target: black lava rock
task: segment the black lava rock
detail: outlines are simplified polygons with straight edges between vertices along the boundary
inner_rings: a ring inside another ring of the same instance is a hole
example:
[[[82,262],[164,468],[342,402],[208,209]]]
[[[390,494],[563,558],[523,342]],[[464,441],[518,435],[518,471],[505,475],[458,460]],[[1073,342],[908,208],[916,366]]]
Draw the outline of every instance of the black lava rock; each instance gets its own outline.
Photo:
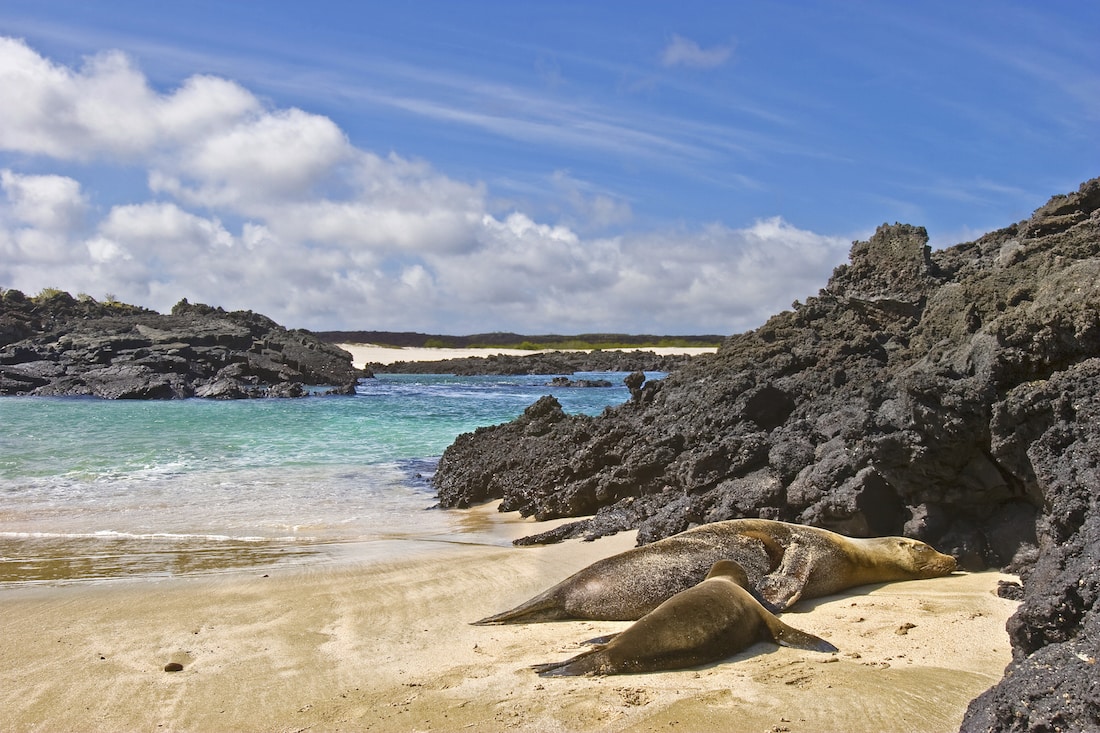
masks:
[[[700,523],[746,516],[801,522],[856,535],[908,534],[955,554],[965,568],[1005,567],[1021,574],[1023,603],[1009,625],[1015,658],[1001,683],[971,703],[963,730],[1100,730],[1100,623],[1095,602],[1100,594],[1100,178],[1070,194],[1055,196],[1029,219],[945,250],[931,251],[922,227],[883,225],[868,241],[853,244],[849,264],[839,267],[824,290],[750,332],[729,337],[714,358],[689,362],[664,379],[632,385],[630,401],[595,418],[567,416],[545,399],[516,421],[462,436],[445,452],[433,479],[444,507],[502,498],[502,508],[541,518],[593,515],[523,542],[595,537],[635,527],[643,544]]]
[[[75,299],[67,293],[53,292],[30,299],[14,289],[0,295],[0,395],[89,395],[110,399],[165,399],[197,396],[221,399],[276,396],[293,398],[308,393],[303,385],[329,385],[346,393],[363,374],[352,366],[352,355],[303,331],[285,329],[267,317],[248,311],[228,311],[182,300],[168,316],[118,303],[99,303],[89,298]]]

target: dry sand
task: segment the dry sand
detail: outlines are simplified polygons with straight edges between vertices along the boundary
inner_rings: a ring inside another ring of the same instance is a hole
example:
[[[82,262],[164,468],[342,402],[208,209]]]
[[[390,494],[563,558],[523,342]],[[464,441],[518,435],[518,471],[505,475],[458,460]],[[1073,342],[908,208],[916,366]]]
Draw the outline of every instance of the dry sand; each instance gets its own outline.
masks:
[[[994,595],[1000,573],[982,573],[874,586],[808,603],[783,619],[833,642],[841,653],[826,655],[759,643],[729,661],[696,670],[602,678],[540,679],[527,667],[576,654],[577,642],[627,626],[621,622],[560,622],[522,626],[474,627],[467,622],[514,605],[596,559],[632,546],[633,536],[626,534],[592,543],[573,541],[550,547],[516,548],[498,545],[409,543],[419,551],[397,562],[375,560],[198,577],[0,589],[0,729],[15,731],[429,731],[892,731],[956,731],[969,700],[997,681],[1011,656],[1004,623],[1017,605]],[[468,512],[471,538],[525,534],[543,527],[482,507]],[[170,661],[182,665],[181,672],[164,671]]]
[[[399,361],[432,361],[456,358],[482,357],[498,354],[524,356],[546,351],[487,348],[432,348],[390,347],[367,344],[353,344],[343,343],[337,345],[353,355],[353,365],[360,368],[369,363],[390,364]],[[650,351],[663,355],[716,353],[718,347],[644,347],[636,350]],[[615,349],[621,351],[630,349]]]

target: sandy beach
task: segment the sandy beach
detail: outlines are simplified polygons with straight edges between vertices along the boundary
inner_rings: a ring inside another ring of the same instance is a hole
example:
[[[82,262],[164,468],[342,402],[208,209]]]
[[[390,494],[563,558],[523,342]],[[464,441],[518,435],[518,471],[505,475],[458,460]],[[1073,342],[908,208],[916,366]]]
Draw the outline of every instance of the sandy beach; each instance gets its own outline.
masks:
[[[159,580],[103,582],[1,589],[0,728],[6,731],[360,731],[658,731],[956,731],[969,700],[998,680],[1011,655],[1003,624],[1017,605],[994,595],[1000,573],[957,574],[944,578],[873,586],[811,602],[784,616],[787,622],[830,640],[841,652],[820,654],[760,643],[726,662],[694,670],[602,678],[540,679],[527,667],[577,653],[579,641],[626,627],[619,622],[560,622],[521,626],[475,627],[467,622],[514,605],[593,561],[634,545],[630,533],[590,543],[572,541],[555,546],[521,548],[477,543],[525,534],[546,527],[483,507],[467,511],[469,543],[410,542],[411,553],[399,560],[361,559],[349,562]]]
[[[499,354],[522,356],[546,352],[531,350],[485,348],[432,348],[390,347],[367,344],[353,344],[343,343],[336,345],[353,354],[353,365],[360,368],[369,363],[390,364],[400,361],[432,361],[456,358],[481,357]],[[718,347],[645,347],[636,350],[649,351],[662,355],[693,354],[716,353]],[[608,349],[622,351],[627,349]]]

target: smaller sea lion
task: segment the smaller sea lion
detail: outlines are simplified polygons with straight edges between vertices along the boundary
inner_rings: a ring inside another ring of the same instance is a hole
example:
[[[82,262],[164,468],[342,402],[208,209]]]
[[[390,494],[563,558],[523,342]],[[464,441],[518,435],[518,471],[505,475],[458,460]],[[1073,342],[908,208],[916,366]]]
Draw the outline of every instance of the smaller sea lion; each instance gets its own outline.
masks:
[[[781,645],[821,652],[837,652],[836,647],[821,638],[796,629],[782,622],[766,609],[746,590],[747,578],[744,570],[735,562],[725,560],[714,564],[706,578],[698,585],[678,593],[620,633],[597,640],[604,643],[563,662],[536,665],[532,668],[542,676],[610,675],[687,668],[725,659],[759,641],[769,639]]]

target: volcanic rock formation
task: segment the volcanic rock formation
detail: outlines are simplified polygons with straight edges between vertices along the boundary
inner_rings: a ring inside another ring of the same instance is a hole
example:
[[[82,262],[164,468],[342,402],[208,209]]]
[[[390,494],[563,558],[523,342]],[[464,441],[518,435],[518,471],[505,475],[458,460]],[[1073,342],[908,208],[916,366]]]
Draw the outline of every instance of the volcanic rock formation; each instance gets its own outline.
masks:
[[[542,398],[515,421],[461,436],[445,451],[433,480],[443,506],[465,506],[499,497],[502,508],[541,518],[593,516],[522,541],[549,542],[576,536],[591,538],[635,527],[643,544],[704,522],[757,516],[825,527],[853,535],[906,534],[955,554],[964,568],[1004,567],[1022,575],[1022,604],[1009,626],[1015,657],[1002,683],[973,702],[962,727],[966,730],[1100,730],[1100,611],[1100,359],[1100,178],[1070,194],[1056,196],[1026,220],[966,243],[932,252],[925,229],[907,225],[881,226],[868,241],[853,243],[849,264],[837,268],[824,290],[753,331],[728,338],[713,359],[690,363],[664,380],[633,384],[631,401],[598,417],[567,416],[553,397]]]
[[[272,396],[303,396],[307,385],[330,385],[344,392],[353,391],[355,382],[363,374],[352,367],[352,355],[301,330],[287,330],[265,316],[248,311],[230,312],[183,300],[167,315],[119,303],[100,303],[88,298],[76,299],[64,292],[50,292],[30,299],[18,290],[8,290],[0,295],[0,395],[88,395],[112,399],[154,399],[202,397],[226,399]]]

